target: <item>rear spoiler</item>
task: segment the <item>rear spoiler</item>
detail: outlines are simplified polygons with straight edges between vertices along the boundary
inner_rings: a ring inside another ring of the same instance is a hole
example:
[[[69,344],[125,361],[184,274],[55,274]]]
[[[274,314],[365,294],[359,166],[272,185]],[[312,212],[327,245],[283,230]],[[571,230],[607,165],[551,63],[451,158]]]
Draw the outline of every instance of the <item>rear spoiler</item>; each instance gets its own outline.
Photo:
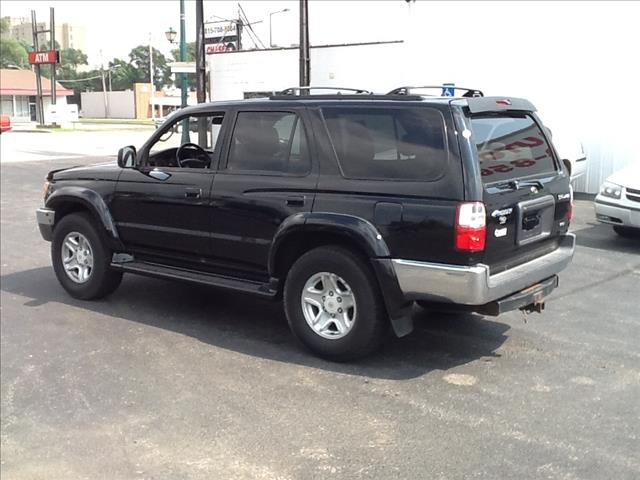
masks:
[[[451,103],[457,105],[468,106],[471,113],[497,112],[504,111],[522,111],[535,112],[536,110],[535,106],[529,101],[525,99],[510,97],[477,97],[475,98],[469,98],[465,100],[455,100]]]

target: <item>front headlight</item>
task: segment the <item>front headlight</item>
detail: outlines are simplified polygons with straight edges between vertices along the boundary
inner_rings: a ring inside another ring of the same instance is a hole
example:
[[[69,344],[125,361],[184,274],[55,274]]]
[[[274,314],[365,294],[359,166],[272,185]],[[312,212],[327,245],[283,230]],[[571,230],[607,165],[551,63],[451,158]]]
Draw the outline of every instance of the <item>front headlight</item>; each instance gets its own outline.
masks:
[[[601,195],[612,198],[619,199],[621,198],[622,186],[609,182],[605,182],[602,186],[600,192]]]
[[[43,195],[45,202],[49,196],[51,192],[51,183],[48,181],[46,179],[43,185]]]

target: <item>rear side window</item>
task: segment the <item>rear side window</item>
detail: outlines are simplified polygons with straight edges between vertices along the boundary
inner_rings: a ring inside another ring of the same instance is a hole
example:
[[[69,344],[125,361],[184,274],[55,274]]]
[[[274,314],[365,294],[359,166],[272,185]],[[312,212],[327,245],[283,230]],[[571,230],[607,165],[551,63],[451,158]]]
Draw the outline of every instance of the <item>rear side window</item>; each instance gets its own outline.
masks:
[[[434,180],[442,176],[447,160],[444,119],[440,112],[434,109],[424,108],[403,109],[381,108],[330,107],[322,110],[329,134],[344,176],[349,178],[386,179],[424,181]]]
[[[231,140],[231,146],[227,164],[227,170],[243,172],[285,173],[299,175],[308,173],[310,169],[310,161],[303,124],[295,113],[284,112],[239,112]]]
[[[554,172],[556,168],[549,146],[544,137],[540,128],[528,114],[519,116],[498,116],[472,117],[471,124],[480,162],[482,178],[484,183],[500,182],[522,177]]]

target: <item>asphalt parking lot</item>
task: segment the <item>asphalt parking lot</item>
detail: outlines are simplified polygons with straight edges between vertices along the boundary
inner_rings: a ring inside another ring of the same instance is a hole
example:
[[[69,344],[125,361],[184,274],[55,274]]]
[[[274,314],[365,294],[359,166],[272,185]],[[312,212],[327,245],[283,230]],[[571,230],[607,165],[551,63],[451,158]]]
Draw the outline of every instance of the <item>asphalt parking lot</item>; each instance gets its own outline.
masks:
[[[473,315],[429,315],[415,308],[415,333],[403,339],[390,339],[381,352],[365,361],[349,364],[331,364],[309,355],[294,342],[279,305],[214,290],[128,275],[115,295],[98,302],[75,301],[58,284],[50,267],[49,244],[40,239],[33,212],[41,203],[41,183],[48,169],[106,160],[96,157],[8,163],[1,166],[1,471],[3,479],[312,479],[319,478],[512,479],[636,479],[640,477],[640,326],[640,239],[621,239],[608,227],[596,224],[590,200],[578,200],[573,228],[579,240],[573,264],[564,273],[542,316],[512,313],[496,318]]]

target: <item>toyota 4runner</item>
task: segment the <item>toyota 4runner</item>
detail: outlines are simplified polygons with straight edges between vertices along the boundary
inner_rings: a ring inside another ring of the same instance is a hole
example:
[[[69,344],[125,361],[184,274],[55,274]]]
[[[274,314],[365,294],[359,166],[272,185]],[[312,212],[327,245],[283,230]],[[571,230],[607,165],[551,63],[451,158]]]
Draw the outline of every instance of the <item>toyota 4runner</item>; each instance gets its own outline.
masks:
[[[75,299],[97,299],[115,291],[125,272],[191,282],[282,300],[293,335],[316,354],[337,361],[367,355],[381,343],[389,326],[400,337],[412,331],[411,309],[415,301],[427,308],[459,308],[494,316],[510,310],[541,311],[546,296],[559,284],[557,275],[572,260],[575,238],[568,230],[572,210],[569,178],[529,100],[513,98],[468,96],[449,98],[421,96],[404,87],[384,96],[363,93],[306,95],[296,88],[265,99],[208,103],[187,107],[171,115],[138,151],[133,147],[121,148],[116,163],[51,171],[44,186],[44,206],[36,212],[41,235],[51,243],[52,263],[59,282]]]

